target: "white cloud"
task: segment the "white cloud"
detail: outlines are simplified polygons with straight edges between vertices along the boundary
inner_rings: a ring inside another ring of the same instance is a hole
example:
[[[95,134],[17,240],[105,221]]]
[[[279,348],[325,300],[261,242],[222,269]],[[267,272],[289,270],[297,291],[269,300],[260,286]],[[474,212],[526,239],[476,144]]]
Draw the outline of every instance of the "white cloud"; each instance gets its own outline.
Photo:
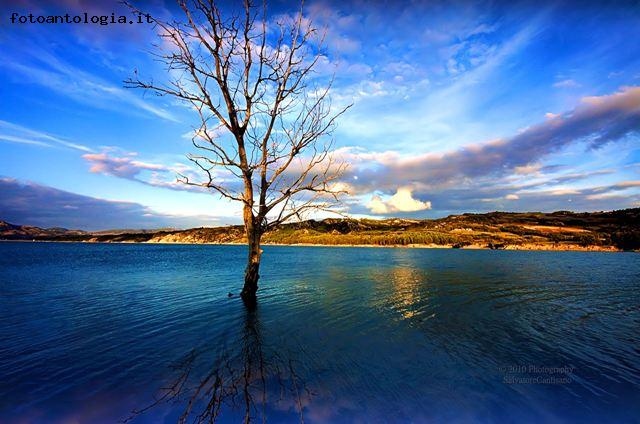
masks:
[[[509,194],[505,196],[506,201],[507,200],[518,200],[519,198],[519,196],[515,194]]]
[[[373,214],[385,214],[397,212],[413,212],[423,210],[431,209],[431,201],[424,202],[413,198],[411,188],[407,187],[400,187],[394,195],[385,201],[379,196],[375,195],[367,205]]]

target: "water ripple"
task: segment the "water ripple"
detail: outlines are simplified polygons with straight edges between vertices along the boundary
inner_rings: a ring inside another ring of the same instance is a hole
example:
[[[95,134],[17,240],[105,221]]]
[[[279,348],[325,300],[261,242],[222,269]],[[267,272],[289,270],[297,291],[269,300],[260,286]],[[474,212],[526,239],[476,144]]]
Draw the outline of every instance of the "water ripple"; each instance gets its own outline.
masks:
[[[238,299],[245,253],[243,246],[175,246],[0,243],[0,395],[0,421],[113,422],[126,416],[131,409],[142,407],[175,377],[175,363],[199,353],[188,380],[195,384],[227,355],[227,363],[240,365],[258,351],[265,364],[277,364],[286,381],[306,382],[314,396],[300,400],[309,422],[395,421],[434,422],[631,422],[640,415],[638,399],[640,392],[640,300],[640,260],[638,255],[558,252],[509,252],[400,249],[265,247],[258,309],[250,318]],[[276,422],[297,421],[296,403],[289,396],[274,396],[267,409]],[[174,403],[136,417],[134,422],[176,421],[181,405]],[[238,416],[230,409],[227,422],[237,422]]]

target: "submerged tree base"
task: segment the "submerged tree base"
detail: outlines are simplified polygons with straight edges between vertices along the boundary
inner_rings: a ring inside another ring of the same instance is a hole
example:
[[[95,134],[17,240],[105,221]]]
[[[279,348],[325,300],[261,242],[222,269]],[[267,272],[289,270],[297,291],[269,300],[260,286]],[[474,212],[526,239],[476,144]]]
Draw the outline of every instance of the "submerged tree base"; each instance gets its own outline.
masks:
[[[257,307],[257,297],[255,293],[251,294],[249,293],[245,293],[244,290],[241,294],[241,298],[244,304],[248,311],[255,311]]]
[[[259,278],[260,254],[262,253],[258,248],[250,248],[250,253],[249,262],[245,271],[244,285],[240,295],[243,301],[249,310],[255,309],[255,307],[257,300],[258,282]]]

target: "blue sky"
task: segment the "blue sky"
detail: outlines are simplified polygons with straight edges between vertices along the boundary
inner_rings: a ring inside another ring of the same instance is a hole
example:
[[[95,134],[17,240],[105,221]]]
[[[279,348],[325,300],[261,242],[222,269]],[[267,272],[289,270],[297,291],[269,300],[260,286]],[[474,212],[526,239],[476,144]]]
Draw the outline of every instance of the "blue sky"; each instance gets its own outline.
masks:
[[[507,211],[604,210],[640,207],[640,8],[624,1],[605,6],[582,2],[386,2],[380,1],[306,1],[305,16],[326,33],[324,54],[316,67],[320,79],[336,74],[331,97],[335,106],[353,104],[334,131],[335,154],[350,164],[341,181],[351,194],[344,198],[342,211],[354,216],[426,218],[465,212]],[[197,175],[184,156],[193,151],[189,137],[198,119],[189,108],[171,99],[124,87],[123,81],[137,72],[161,81],[167,73],[150,54],[157,39],[152,25],[11,24],[11,14],[131,15],[119,2],[74,0],[1,2],[0,47],[0,219],[23,224],[91,229],[213,226],[240,222],[239,206],[176,183],[177,173]],[[136,3],[157,17],[180,16],[171,1]],[[296,12],[296,2],[270,1],[271,18]]]

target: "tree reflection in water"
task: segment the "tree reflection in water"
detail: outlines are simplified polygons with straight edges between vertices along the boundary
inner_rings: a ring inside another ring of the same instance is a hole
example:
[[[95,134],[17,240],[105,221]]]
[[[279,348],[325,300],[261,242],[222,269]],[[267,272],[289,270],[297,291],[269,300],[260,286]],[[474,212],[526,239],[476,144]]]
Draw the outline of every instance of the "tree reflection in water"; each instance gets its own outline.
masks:
[[[167,387],[161,388],[156,395],[156,400],[142,409],[135,410],[124,422],[144,420],[144,414],[154,408],[169,404],[182,410],[177,422],[182,423],[200,423],[231,419],[235,422],[242,421],[246,423],[258,421],[266,422],[269,411],[279,414],[285,413],[289,414],[287,421],[297,421],[304,422],[304,408],[309,402],[313,394],[296,372],[295,361],[290,353],[284,354],[263,344],[258,314],[257,305],[246,308],[244,326],[237,340],[227,340],[227,347],[215,355],[215,360],[201,379],[197,375],[202,368],[199,364],[211,350],[193,350],[180,361],[172,366],[175,376]]]

